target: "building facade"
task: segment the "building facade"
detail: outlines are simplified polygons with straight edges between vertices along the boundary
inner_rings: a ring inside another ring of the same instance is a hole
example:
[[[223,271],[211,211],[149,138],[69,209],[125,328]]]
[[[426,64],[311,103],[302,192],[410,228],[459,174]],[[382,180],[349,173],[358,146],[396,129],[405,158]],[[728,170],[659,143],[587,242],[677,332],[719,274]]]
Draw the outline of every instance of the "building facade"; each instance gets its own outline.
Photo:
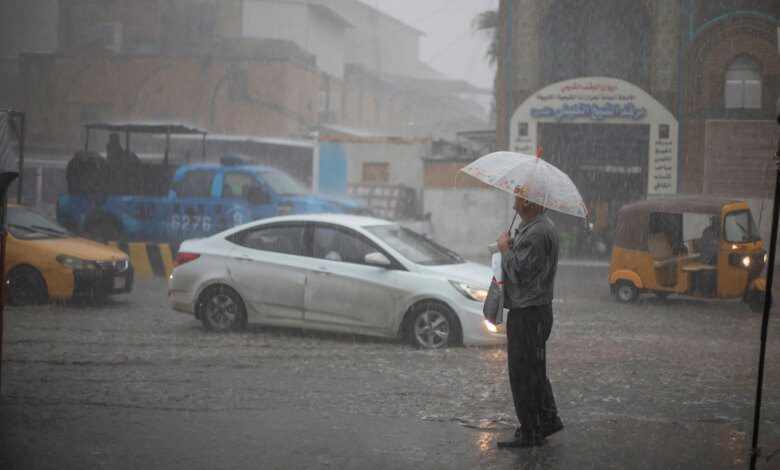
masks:
[[[78,140],[81,124],[91,120],[181,119],[215,132],[303,137],[326,124],[384,135],[418,137],[484,127],[487,119],[482,109],[457,96],[470,87],[463,83],[455,90],[400,80],[402,76],[437,82],[446,80],[417,77],[431,71],[418,62],[419,31],[357,0],[333,2],[275,0],[62,0],[55,4],[57,49],[46,53],[26,53],[31,49],[19,48],[7,67],[2,67],[20,88],[16,105],[30,112],[31,138],[45,142],[68,143]],[[4,17],[9,18],[26,9],[21,4],[9,6]]]
[[[613,223],[617,208],[627,201],[658,195],[682,193],[708,193],[760,200],[771,196],[772,185],[767,175],[777,137],[774,109],[780,90],[780,58],[778,54],[778,28],[780,24],[780,4],[774,1],[634,0],[506,0],[500,2],[499,53],[497,80],[497,134],[499,147],[534,153],[541,147],[543,155],[569,173],[580,188],[597,223],[605,227]]]

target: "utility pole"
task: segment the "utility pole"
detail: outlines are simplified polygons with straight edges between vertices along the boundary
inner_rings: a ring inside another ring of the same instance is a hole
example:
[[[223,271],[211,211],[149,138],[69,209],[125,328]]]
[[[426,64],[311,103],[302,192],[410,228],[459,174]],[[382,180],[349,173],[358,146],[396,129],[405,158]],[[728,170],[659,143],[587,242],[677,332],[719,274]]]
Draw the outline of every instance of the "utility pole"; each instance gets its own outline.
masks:
[[[750,466],[751,470],[756,468],[757,459],[760,455],[758,444],[760,417],[767,335],[769,315],[772,304],[772,289],[778,229],[778,218],[780,210],[779,204],[780,200],[780,136],[779,134],[775,159],[775,185],[771,231],[767,267],[766,289],[764,301],[760,342],[760,349],[753,428]],[[780,97],[776,105],[776,117],[780,126]]]
[[[12,182],[21,175],[23,162],[25,114],[18,111],[0,110],[0,385],[2,381],[3,312],[5,299],[5,286],[6,238],[7,191]],[[19,146],[20,159],[18,158],[11,147],[10,133],[14,119],[19,121],[17,139]],[[20,177],[17,198],[21,202],[22,189]]]

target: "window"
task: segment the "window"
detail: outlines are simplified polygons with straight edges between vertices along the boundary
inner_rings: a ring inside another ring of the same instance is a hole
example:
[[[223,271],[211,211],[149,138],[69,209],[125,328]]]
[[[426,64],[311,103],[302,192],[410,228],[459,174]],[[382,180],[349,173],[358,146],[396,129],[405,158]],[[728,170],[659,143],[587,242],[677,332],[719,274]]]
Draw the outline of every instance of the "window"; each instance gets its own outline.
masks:
[[[303,255],[305,246],[304,237],[304,225],[275,225],[275,226],[255,228],[249,229],[238,233],[230,237],[229,240],[241,246],[252,249],[280,253],[295,255]]]
[[[370,253],[380,251],[379,249],[357,235],[353,233],[349,233],[339,228],[327,226],[316,226],[314,232],[313,255],[316,258],[359,264],[365,264],[365,256]]]
[[[388,163],[363,163],[362,170],[362,182],[376,182],[385,183],[389,181],[389,167]]]
[[[184,176],[173,184],[173,189],[178,198],[207,198],[211,196],[212,184],[214,176],[213,171],[205,170],[191,170],[184,174]]]
[[[748,55],[741,55],[731,62],[726,72],[725,79],[725,89],[724,106],[728,109],[761,109],[761,63],[755,58]]]
[[[301,183],[284,173],[270,170],[272,171],[267,171],[259,172],[258,175],[275,192],[280,195],[299,195],[308,194],[309,190]]]
[[[250,192],[250,188],[255,187],[262,188],[254,174],[243,172],[230,172],[225,174],[223,181],[222,192],[222,198],[227,198],[246,199]]]
[[[19,239],[37,239],[60,238],[67,238],[73,236],[67,230],[42,216],[32,211],[17,207],[9,207],[7,215],[9,232],[15,237]]]
[[[395,225],[378,225],[376,226],[363,227],[396,250],[411,261],[418,264],[431,266],[463,263],[464,261],[460,256],[448,249],[441,246],[424,236],[406,228]]]
[[[743,243],[752,242],[760,240],[760,235],[749,210],[742,210],[729,213],[725,215],[724,224],[725,240],[730,243]]]

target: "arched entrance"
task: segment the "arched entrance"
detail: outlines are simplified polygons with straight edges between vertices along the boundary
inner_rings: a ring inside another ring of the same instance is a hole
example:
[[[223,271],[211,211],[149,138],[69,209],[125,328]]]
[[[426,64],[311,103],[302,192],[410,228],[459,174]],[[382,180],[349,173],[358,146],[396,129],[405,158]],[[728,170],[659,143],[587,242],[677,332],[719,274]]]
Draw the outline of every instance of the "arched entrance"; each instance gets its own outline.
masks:
[[[640,88],[620,79],[601,77],[586,77],[563,81],[547,86],[533,94],[516,109],[510,123],[510,149],[535,155],[537,148],[543,148],[543,157],[566,172],[580,189],[599,231],[610,232],[617,214],[617,210],[622,204],[651,195],[677,193],[677,151],[678,123],[672,114],[659,102]]]

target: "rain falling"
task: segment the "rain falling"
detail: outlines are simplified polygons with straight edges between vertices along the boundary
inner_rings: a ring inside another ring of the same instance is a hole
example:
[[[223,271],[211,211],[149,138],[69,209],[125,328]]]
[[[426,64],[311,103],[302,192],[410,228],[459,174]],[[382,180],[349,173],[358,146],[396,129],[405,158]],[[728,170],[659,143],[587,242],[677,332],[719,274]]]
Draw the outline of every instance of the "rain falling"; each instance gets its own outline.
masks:
[[[0,434],[0,468],[780,468],[780,346],[772,296],[780,189],[780,3],[770,0],[4,0],[0,2]]]

